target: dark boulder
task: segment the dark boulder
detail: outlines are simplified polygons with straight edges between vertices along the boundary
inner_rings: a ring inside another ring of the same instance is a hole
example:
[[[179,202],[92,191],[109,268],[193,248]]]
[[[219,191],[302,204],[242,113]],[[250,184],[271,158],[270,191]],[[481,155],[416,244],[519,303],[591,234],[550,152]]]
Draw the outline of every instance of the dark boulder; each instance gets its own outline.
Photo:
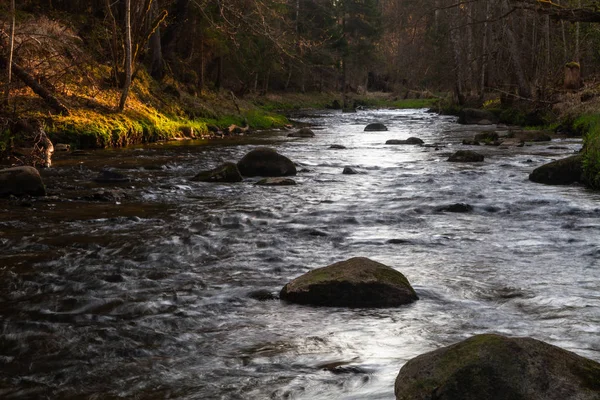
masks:
[[[583,166],[583,155],[576,155],[570,157],[552,162],[541,166],[535,169],[529,176],[529,180],[537,183],[541,183],[551,185],[566,185],[578,182],[582,182]]]
[[[334,145],[329,146],[329,149],[346,149],[346,147],[342,145],[336,144],[332,144]]]
[[[508,338],[500,335],[487,334],[475,336],[462,342],[421,355],[411,360],[402,367],[395,381],[395,394],[397,400],[557,400],[571,399],[586,400],[598,400],[600,396],[600,364],[565,350],[531,338]]]
[[[102,169],[98,174],[93,180],[94,182],[101,183],[125,183],[131,181],[128,177],[121,173],[108,169]]]
[[[364,129],[364,131],[386,131],[388,130],[386,126],[384,124],[380,123],[370,123],[372,124],[368,124]]]
[[[257,176],[272,177],[296,175],[296,168],[293,162],[285,156],[281,155],[274,150],[269,148],[257,148],[246,154],[237,164],[237,166],[241,174],[248,177]]]
[[[454,204],[442,206],[436,208],[436,211],[443,212],[464,213],[472,212],[473,208],[471,205],[464,203],[456,203]]]
[[[199,173],[191,179],[192,181],[209,182],[225,182],[230,183],[237,182],[241,182],[243,179],[240,173],[236,164],[231,162],[227,162],[216,168],[208,171],[203,171]]]
[[[396,140],[394,139],[386,141],[386,144],[391,145],[423,145],[424,143],[425,142],[421,139],[416,137],[409,137],[408,139],[404,140]]]
[[[499,136],[497,132],[490,131],[492,132],[479,132],[481,133],[475,135],[473,139],[474,142],[480,142],[489,143],[496,142],[499,140]]]
[[[450,156],[448,159],[449,162],[484,162],[484,156],[478,153],[468,150],[459,150]]]
[[[280,294],[281,299],[295,303],[322,306],[345,307],[392,307],[410,303],[418,299],[417,295],[404,275],[392,268],[364,257],[357,257],[313,270],[297,278],[285,285]]]
[[[278,296],[270,291],[266,289],[257,289],[259,290],[250,291],[252,292],[248,293],[248,297],[258,301],[262,301],[277,300]]]
[[[0,170],[0,196],[7,196],[11,195],[18,196],[26,195],[37,196],[46,196],[46,191],[41,176],[36,168],[29,166],[19,166]]]
[[[287,135],[289,137],[310,138],[315,137],[314,133],[311,129],[307,128],[302,128],[296,132],[293,132]]]
[[[470,124],[485,125],[495,124],[499,122],[498,117],[494,113],[485,110],[465,108],[459,112],[459,116],[458,123],[472,125]]]
[[[263,186],[292,186],[298,184],[294,180],[290,178],[280,177],[272,177],[270,178],[266,178],[262,179],[257,182],[256,181],[256,185]]]
[[[345,167],[342,172],[342,174],[348,175],[352,175],[357,174],[359,173],[354,169],[350,167]]]

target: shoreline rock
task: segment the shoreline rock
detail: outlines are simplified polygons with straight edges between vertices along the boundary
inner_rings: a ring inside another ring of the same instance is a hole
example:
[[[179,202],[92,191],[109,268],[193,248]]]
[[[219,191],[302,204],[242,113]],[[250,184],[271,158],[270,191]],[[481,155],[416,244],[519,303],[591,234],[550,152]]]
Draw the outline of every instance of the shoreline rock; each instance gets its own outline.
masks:
[[[568,184],[583,182],[583,155],[576,155],[551,162],[534,169],[529,176],[530,181],[550,185],[570,185]]]

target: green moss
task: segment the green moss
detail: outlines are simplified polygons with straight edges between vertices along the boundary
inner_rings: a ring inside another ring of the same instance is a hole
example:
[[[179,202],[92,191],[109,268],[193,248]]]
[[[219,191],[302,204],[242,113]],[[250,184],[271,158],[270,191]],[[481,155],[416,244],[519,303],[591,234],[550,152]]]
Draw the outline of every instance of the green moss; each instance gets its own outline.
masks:
[[[577,62],[573,61],[568,63],[567,64],[566,62],[565,67],[570,68],[580,68],[580,64]]]

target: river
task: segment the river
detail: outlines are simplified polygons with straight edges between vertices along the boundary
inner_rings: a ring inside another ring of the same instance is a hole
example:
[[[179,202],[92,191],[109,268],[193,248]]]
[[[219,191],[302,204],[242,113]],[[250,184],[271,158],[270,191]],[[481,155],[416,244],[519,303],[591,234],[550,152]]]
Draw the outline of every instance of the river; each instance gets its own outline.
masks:
[[[187,142],[88,152],[84,157],[57,156],[54,167],[42,172],[51,196],[36,200],[0,199],[0,396],[4,399],[42,398],[249,399],[393,399],[393,382],[401,366],[412,357],[479,333],[492,332],[514,336],[532,336],[600,362],[600,195],[578,185],[544,186],[527,180],[533,168],[581,149],[581,140],[564,138],[523,148],[478,147],[486,157],[485,163],[459,164],[446,162],[449,153],[462,148],[461,141],[484,128],[456,125],[455,119],[417,110],[369,110],[347,115],[332,111],[300,115],[296,119],[314,125],[316,138],[289,139],[285,130],[206,142]],[[410,305],[391,309],[316,308],[289,304],[277,300],[257,301],[248,294],[261,289],[277,294],[285,283],[304,272],[355,256],[365,256],[398,269],[411,281],[421,300]],[[295,187],[258,187],[252,178],[236,184],[207,184],[188,181],[197,172],[227,161],[236,161],[259,144],[273,147],[300,165]],[[113,167],[132,178],[130,183],[107,189],[90,181],[102,167]],[[434,147],[384,145],[386,140],[413,136],[441,145]],[[438,208],[456,203],[469,203],[474,209],[467,213],[443,212]],[[389,132],[362,132],[369,122],[384,122]],[[345,165],[358,170],[357,175],[342,175]],[[347,147],[341,150],[328,149],[334,143]]]

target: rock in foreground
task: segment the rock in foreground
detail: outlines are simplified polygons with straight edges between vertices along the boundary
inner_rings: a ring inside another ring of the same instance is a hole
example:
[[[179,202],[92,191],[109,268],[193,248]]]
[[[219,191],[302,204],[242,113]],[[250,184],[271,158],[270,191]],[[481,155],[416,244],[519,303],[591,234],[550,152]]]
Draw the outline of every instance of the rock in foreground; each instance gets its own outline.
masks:
[[[368,124],[364,129],[364,131],[386,131],[388,130],[386,126],[384,124],[380,123],[370,123],[372,124]]]
[[[397,400],[483,400],[560,400],[567,399],[590,400],[600,398],[600,364],[557,347],[531,338],[509,338],[498,335],[487,334],[476,336],[456,344],[424,354],[413,359],[403,366],[395,381],[395,394]]]
[[[250,177],[257,176],[272,177],[296,175],[297,171],[293,162],[285,156],[281,155],[274,150],[269,148],[257,148],[248,153],[238,162],[237,166],[242,176]]]
[[[227,162],[216,168],[208,171],[203,171],[199,173],[191,179],[192,181],[209,182],[227,182],[225,183],[241,182],[243,179],[235,163]]]
[[[484,156],[478,153],[468,150],[459,150],[450,156],[448,159],[449,162],[484,162]]]
[[[576,155],[570,157],[552,162],[541,166],[537,168],[529,175],[529,179],[534,182],[552,185],[566,185],[582,181],[583,167],[583,155]]]
[[[0,196],[7,196],[11,195],[20,196],[24,195],[39,196],[45,196],[46,194],[45,186],[37,169],[30,166],[19,166],[0,170]]]
[[[280,298],[294,303],[321,306],[344,307],[393,307],[410,303],[418,299],[417,295],[404,275],[390,267],[363,257],[357,257],[313,270],[297,278],[285,285],[280,294]]]

